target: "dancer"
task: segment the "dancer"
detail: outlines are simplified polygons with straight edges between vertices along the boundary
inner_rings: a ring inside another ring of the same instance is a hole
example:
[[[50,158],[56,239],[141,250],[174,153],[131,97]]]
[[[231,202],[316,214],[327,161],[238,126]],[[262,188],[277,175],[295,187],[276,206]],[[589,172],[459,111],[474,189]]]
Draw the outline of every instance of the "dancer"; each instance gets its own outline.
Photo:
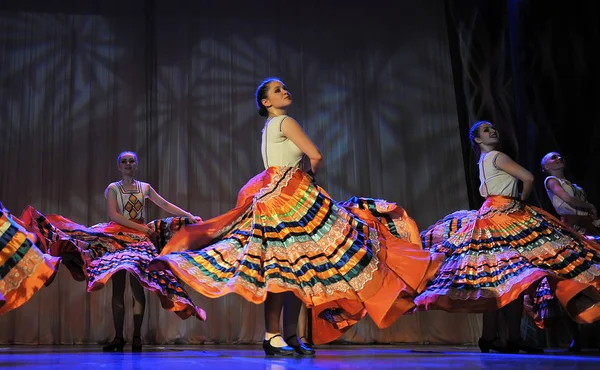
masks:
[[[567,179],[565,175],[566,164],[561,154],[556,152],[549,152],[541,160],[542,171],[548,175],[544,181],[544,186],[555,210],[563,222],[595,242],[600,242],[600,220],[598,220],[596,207],[587,201],[586,195],[583,189]],[[564,320],[572,339],[569,348],[570,352],[580,352],[582,347],[579,328],[564,312],[557,303],[553,294],[546,288],[546,294],[540,294],[540,288],[533,302],[531,310],[539,320],[538,326],[542,326],[550,330],[551,336],[554,336],[556,327],[558,321]]]
[[[161,257],[151,263],[151,269],[170,269],[189,286],[207,297],[218,297],[235,292],[251,302],[265,304],[265,332],[263,348],[267,355],[314,355],[314,350],[306,346],[297,336],[298,315],[302,302],[312,309],[313,341],[317,344],[332,341],[368,313],[379,327],[389,326],[401,315],[415,308],[412,299],[435,272],[442,256],[437,259],[421,248],[416,225],[403,209],[381,199],[353,198],[344,203],[337,203],[317,184],[315,178],[322,160],[320,151],[293,118],[286,114],[292,102],[292,94],[281,80],[271,77],[260,84],[256,92],[256,102],[260,116],[267,117],[262,134],[262,154],[265,170],[249,181],[240,191],[236,207],[227,213],[197,225],[187,226],[171,240],[161,253]],[[278,325],[283,310],[283,335]]]
[[[523,293],[534,294],[544,277],[566,311],[579,322],[592,322],[600,318],[600,291],[600,263],[599,246],[583,238],[548,213],[524,203],[533,187],[533,175],[497,149],[500,143],[497,131],[491,123],[483,121],[475,124],[470,131],[470,139],[476,152],[480,154],[479,165],[481,185],[480,194],[487,199],[478,211],[456,212],[421,233],[424,247],[436,253],[446,253],[446,261],[426,290],[414,300],[420,310],[441,309],[453,312],[484,312],[483,332],[479,344],[481,352],[497,351],[538,353],[542,351],[524,342],[520,335],[520,324],[523,307]],[[497,338],[499,332],[497,316],[501,308],[507,320],[508,338],[507,346],[500,345]],[[524,185],[519,196],[518,187],[519,179]]]
[[[543,157],[541,164],[543,171],[548,174],[544,181],[544,185],[548,195],[555,209],[562,221],[572,227],[577,231],[588,236],[596,241],[600,241],[600,220],[598,219],[597,210],[595,206],[587,201],[586,195],[583,189],[567,179],[564,173],[566,166],[565,161],[559,153],[555,152],[550,152]]]
[[[0,203],[0,208],[2,212],[0,219],[0,315],[10,311],[22,305],[30,299],[38,290],[52,282],[57,272],[60,259],[44,253],[38,248],[36,235],[27,232],[18,219],[14,218],[10,212]]]
[[[132,351],[142,351],[141,329],[145,308],[145,297],[144,288],[158,294],[163,308],[174,312],[183,319],[193,315],[202,320],[206,318],[204,311],[194,305],[187,293],[170,271],[148,272],[146,268],[149,262],[158,255],[162,246],[186,223],[197,222],[202,220],[167,201],[154,190],[151,185],[134,179],[138,164],[138,158],[134,152],[126,151],[118,156],[117,165],[123,179],[109,184],[105,191],[108,218],[111,222],[98,224],[87,228],[59,215],[44,215],[29,206],[23,214],[22,219],[44,241],[52,255],[61,256],[76,280],[87,280],[87,291],[100,290],[110,278],[112,282],[112,308],[115,336],[112,342],[103,348],[104,351],[122,351],[125,344],[123,330],[125,309],[124,296],[127,272],[130,272],[130,285],[134,299],[133,315],[134,323]],[[146,198],[166,211],[179,217],[156,220],[148,224],[144,223],[146,211]]]

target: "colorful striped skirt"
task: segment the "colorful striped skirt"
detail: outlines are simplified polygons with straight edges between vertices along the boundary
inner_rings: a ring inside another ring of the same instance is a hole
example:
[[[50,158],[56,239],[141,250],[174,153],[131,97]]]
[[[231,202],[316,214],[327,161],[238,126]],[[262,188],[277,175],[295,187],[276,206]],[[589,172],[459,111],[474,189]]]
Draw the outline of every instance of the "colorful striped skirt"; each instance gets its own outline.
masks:
[[[454,312],[481,312],[501,308],[525,293],[537,298],[538,306],[549,298],[548,290],[552,291],[558,301],[574,319],[582,323],[592,322],[600,318],[600,245],[591,242],[545,211],[510,198],[499,196],[489,196],[478,211],[456,212],[427,229],[421,235],[424,247],[434,253],[444,253],[446,258],[436,277],[430,282],[426,290],[415,299],[418,310],[439,309]],[[537,288],[540,296],[536,296]]]
[[[0,203],[2,214],[0,218],[0,314],[3,314],[22,305],[30,299],[36,291],[51,283],[57,271],[60,258],[50,256],[42,252],[36,245],[37,239],[36,235],[27,232],[25,228],[19,224],[18,219],[14,218],[6,208]]]
[[[89,227],[79,224],[59,215],[44,215],[32,207],[27,207],[21,218],[30,230],[36,233],[51,255],[60,257],[76,281],[87,281],[87,292],[95,291],[103,288],[114,273],[121,270],[128,271],[146,289],[157,294],[164,309],[174,312],[183,319],[194,316],[202,320],[206,319],[206,313],[194,304],[182,285],[170,271],[148,271],[147,267],[151,260],[158,257],[161,247],[180,229],[187,219],[176,217],[156,220],[146,224],[156,231],[156,239],[152,240],[144,233],[125,227],[114,222],[102,223]]]
[[[160,257],[151,263],[151,269],[170,269],[188,285],[203,295],[213,298],[235,293],[256,304],[263,303],[269,293],[293,292],[307,307],[312,308],[313,322],[313,342],[324,343],[334,340],[368,313],[379,327],[389,326],[401,315],[414,309],[413,297],[423,288],[436,271],[443,256],[435,258],[421,248],[417,226],[402,208],[380,199],[353,198],[343,203],[337,203],[304,172],[296,168],[272,167],[252,178],[241,190],[234,210],[200,224],[188,226],[175,235],[163,250]]]

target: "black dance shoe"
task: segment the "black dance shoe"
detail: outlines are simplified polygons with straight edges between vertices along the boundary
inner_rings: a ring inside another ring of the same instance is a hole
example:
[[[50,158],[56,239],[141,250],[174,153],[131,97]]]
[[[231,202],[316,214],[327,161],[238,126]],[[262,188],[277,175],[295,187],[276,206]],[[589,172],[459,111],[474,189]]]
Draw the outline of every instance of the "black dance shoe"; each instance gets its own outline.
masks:
[[[490,350],[501,353],[509,353],[509,349],[505,346],[502,346],[497,343],[499,342],[497,338],[494,339],[489,341],[482,338],[480,338],[478,342],[478,345],[482,353],[488,353],[491,351]]]
[[[544,350],[541,348],[535,346],[526,342],[522,339],[515,341],[507,341],[507,347],[511,353],[518,353],[521,351],[530,354],[544,354]]]
[[[293,335],[284,340],[288,343],[288,344],[294,351],[300,355],[305,356],[311,356],[315,355],[315,350],[309,347],[304,343],[295,335]],[[294,338],[295,336],[298,344],[299,345],[295,345],[290,343],[290,339]]]
[[[134,336],[132,342],[132,352],[142,352],[142,341],[140,336]]]
[[[110,344],[107,345],[103,347],[103,351],[106,352],[122,352],[125,344],[125,340],[122,338],[115,337]]]
[[[575,353],[580,353],[582,350],[582,348],[579,340],[573,339],[570,344],[568,350],[568,352]]]
[[[302,341],[305,345],[305,346],[309,348],[313,348],[313,344],[311,343],[310,342],[306,337],[303,336],[299,338],[301,342]]]
[[[289,346],[279,347],[275,347],[270,344],[271,340],[276,337],[282,337],[279,334],[272,337],[268,340],[263,340],[263,351],[264,349],[266,355],[271,356],[291,356],[295,353],[293,348]]]

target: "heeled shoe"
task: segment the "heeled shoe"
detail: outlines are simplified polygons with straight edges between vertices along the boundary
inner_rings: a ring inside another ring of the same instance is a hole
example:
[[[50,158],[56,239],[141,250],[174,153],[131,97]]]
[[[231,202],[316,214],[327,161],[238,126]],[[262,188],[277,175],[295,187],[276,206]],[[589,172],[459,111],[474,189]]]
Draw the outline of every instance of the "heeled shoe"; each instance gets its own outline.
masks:
[[[115,337],[109,344],[103,347],[103,351],[106,352],[122,352],[125,344],[125,340],[122,338]]]
[[[132,352],[142,352],[142,341],[140,336],[134,336],[132,342]]]
[[[580,343],[580,341],[578,341],[575,339],[573,339],[570,344],[568,350],[568,352],[575,353],[580,353],[582,350]]]
[[[313,348],[314,345],[309,341],[308,340],[306,337],[303,336],[299,338],[301,342],[302,341],[305,345],[305,346],[309,348]]]
[[[507,341],[507,347],[511,353],[517,353],[521,351],[530,354],[543,354],[544,350],[531,344],[526,342],[522,339],[515,341]]]
[[[303,356],[311,356],[315,355],[315,350],[309,347],[304,343],[303,343],[301,339],[296,336],[298,335],[293,335],[285,339],[285,340],[292,349],[297,353]],[[294,345],[290,343],[290,339],[294,338],[295,336],[297,341],[299,343],[298,345]]]
[[[482,353],[489,353],[491,349],[492,350],[496,352],[503,353],[508,353],[509,351],[507,347],[506,346],[502,346],[497,344],[497,338],[490,340],[489,341],[482,338],[480,338],[478,342],[478,345]]]
[[[291,356],[295,353],[293,348],[289,346],[277,347],[271,345],[271,340],[276,337],[282,337],[279,334],[272,337],[268,340],[263,340],[263,345],[262,343],[263,351],[264,349],[266,355],[271,356]]]

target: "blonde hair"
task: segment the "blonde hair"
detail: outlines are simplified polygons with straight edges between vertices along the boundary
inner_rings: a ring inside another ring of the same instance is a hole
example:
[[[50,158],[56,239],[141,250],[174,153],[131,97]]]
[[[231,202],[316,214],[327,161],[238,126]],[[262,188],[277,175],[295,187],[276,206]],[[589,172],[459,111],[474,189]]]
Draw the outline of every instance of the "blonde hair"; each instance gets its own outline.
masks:
[[[553,154],[556,154],[560,155],[560,153],[556,152],[549,152],[543,157],[540,163],[540,165],[542,169],[542,171],[545,171],[544,166],[545,164],[548,160]]]

